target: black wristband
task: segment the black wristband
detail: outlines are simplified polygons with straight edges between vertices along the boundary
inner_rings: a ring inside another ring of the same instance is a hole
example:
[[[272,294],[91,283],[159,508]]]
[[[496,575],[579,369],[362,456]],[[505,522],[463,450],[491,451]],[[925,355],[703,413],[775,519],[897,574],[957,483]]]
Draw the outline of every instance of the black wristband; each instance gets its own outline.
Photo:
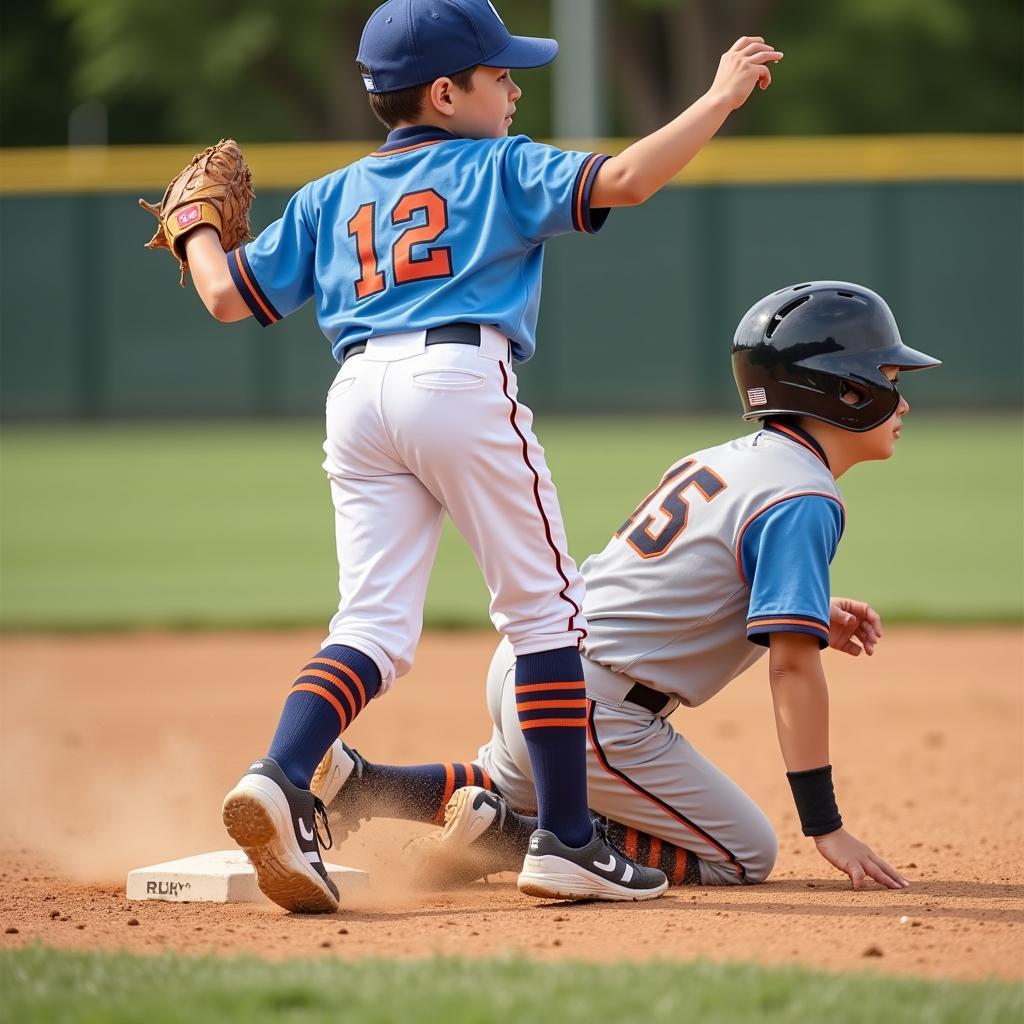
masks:
[[[842,820],[838,810],[833,788],[831,764],[816,769],[794,772],[786,772],[805,837],[826,835],[842,827]]]

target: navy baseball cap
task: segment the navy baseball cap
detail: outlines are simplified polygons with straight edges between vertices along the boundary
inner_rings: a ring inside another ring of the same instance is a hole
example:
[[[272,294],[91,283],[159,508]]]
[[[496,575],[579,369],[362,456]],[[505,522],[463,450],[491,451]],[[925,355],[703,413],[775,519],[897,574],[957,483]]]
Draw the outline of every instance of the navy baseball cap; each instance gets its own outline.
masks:
[[[513,36],[508,31],[490,0],[389,0],[372,13],[365,26],[356,60],[365,67],[363,77],[367,90],[372,93],[390,92],[432,82],[436,79],[479,65],[507,68],[534,68],[550,63],[557,56],[558,44],[554,39]]]

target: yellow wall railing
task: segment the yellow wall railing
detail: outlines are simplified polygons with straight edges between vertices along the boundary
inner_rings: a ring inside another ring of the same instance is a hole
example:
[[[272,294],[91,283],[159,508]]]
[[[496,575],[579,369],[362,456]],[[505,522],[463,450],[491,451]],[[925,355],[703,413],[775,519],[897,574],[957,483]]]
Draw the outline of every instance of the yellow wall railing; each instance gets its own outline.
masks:
[[[674,181],[676,185],[936,181],[1024,181],[1024,135],[915,135],[903,136],[756,137],[714,139]],[[151,195],[162,191],[173,174],[190,160],[196,149],[190,146],[189,145],[0,149],[0,195],[141,191]],[[367,155],[376,145],[371,142],[258,144],[244,146],[258,188],[293,188]],[[618,153],[630,143],[627,139],[559,140],[562,147]]]

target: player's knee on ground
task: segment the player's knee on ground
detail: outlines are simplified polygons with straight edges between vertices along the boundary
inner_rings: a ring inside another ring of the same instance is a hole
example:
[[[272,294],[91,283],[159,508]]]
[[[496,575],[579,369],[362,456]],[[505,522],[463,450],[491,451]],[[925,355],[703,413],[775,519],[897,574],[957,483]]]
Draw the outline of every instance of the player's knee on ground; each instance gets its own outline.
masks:
[[[731,865],[729,870],[725,870],[724,865],[702,862],[701,867],[702,881],[706,884],[758,884],[764,882],[769,876],[774,867],[777,856],[777,838],[769,821],[763,817],[759,820],[751,822],[745,851],[738,859],[743,871],[738,873]]]
[[[751,833],[751,845],[752,851],[744,860],[745,877],[744,882],[748,884],[755,884],[763,882],[768,878],[776,862],[778,845],[775,833],[767,818],[763,816]]]
[[[763,882],[768,878],[775,864],[777,853],[777,839],[771,824],[759,810],[757,816],[751,816],[744,826],[743,840],[733,852],[735,860],[713,860],[701,858],[699,864],[702,885],[723,885],[756,884]]]

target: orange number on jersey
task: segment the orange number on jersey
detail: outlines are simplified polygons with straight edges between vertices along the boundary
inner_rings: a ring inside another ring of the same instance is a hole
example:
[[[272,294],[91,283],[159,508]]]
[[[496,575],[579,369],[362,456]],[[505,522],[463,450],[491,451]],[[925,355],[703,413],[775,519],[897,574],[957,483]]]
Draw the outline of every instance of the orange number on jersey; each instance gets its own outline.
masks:
[[[418,259],[413,258],[411,250],[414,245],[436,241],[448,226],[446,200],[432,189],[428,189],[404,195],[391,214],[392,223],[397,225],[411,220],[417,211],[426,211],[425,224],[407,228],[396,241],[393,247],[393,260],[395,283],[400,284],[427,279],[448,277],[452,275],[451,252],[449,247],[436,247],[428,250],[426,255]]]
[[[369,203],[360,207],[347,224],[349,237],[356,237],[357,252],[361,269],[361,277],[355,282],[356,298],[360,300],[383,291],[385,287],[384,275],[379,271],[376,252],[374,215],[376,203]]]
[[[396,285],[423,280],[452,276],[451,252],[449,247],[433,247],[421,258],[413,258],[412,246],[436,241],[448,227],[447,201],[431,188],[403,195],[391,214],[391,223],[398,225],[411,221],[417,212],[424,211],[426,215],[424,224],[409,227],[398,236],[392,248],[393,277]],[[386,286],[384,274],[380,270],[376,248],[375,221],[376,203],[362,205],[347,223],[348,235],[355,238],[361,273],[355,284],[357,301],[384,291]]]
[[[656,558],[665,554],[686,528],[689,516],[689,502],[683,493],[692,486],[709,502],[728,486],[719,476],[707,467],[697,466],[694,460],[687,460],[668,474],[655,491],[650,494],[616,533],[617,538],[625,534],[625,541],[642,559]],[[667,485],[673,485],[658,507],[657,512],[663,519],[660,528],[651,531],[658,519],[655,514],[640,515],[649,503]]]

